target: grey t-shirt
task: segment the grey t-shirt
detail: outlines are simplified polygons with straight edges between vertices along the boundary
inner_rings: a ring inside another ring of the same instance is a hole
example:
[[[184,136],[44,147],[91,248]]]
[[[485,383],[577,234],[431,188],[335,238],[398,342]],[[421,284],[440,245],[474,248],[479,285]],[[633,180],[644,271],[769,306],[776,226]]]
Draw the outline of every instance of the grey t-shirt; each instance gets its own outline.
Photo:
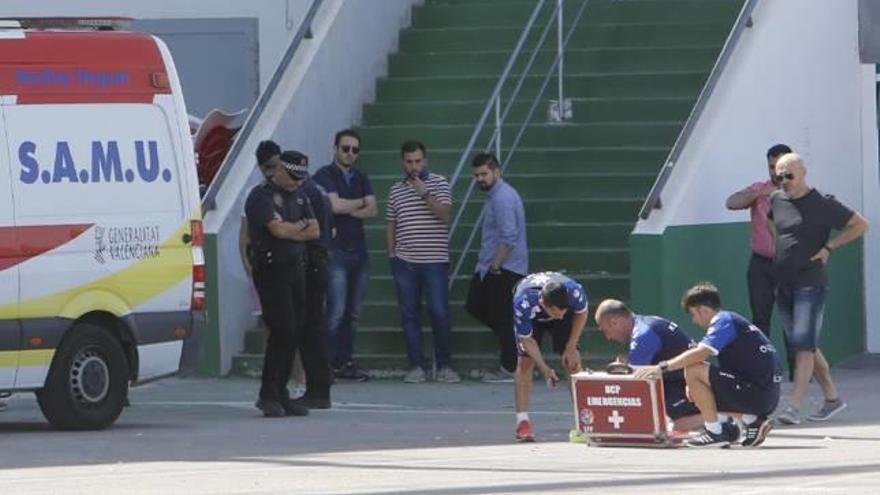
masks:
[[[776,252],[774,264],[779,283],[795,287],[816,286],[823,286],[827,284],[827,275],[824,263],[820,260],[810,261],[811,257],[817,253],[829,239],[831,229],[839,230],[843,228],[855,213],[830,195],[823,195],[815,189],[811,189],[805,196],[796,199],[790,198],[785,192],[778,190],[770,194],[770,210],[768,214],[776,229]]]

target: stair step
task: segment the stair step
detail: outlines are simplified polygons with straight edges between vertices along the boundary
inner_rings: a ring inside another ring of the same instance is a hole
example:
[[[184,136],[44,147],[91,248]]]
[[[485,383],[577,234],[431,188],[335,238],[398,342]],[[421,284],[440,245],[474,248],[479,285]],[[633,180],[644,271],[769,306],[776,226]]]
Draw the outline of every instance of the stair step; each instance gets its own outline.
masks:
[[[406,357],[406,344],[401,327],[397,325],[384,327],[372,326],[359,326],[357,333],[356,350],[359,354],[390,354]],[[474,327],[455,325],[452,330],[453,358],[460,355],[492,355],[498,352],[497,336],[488,328],[482,326]],[[601,354],[614,354],[619,352],[620,345],[608,341],[596,327],[586,327],[580,340],[582,351]],[[245,338],[246,346],[243,354],[262,356],[265,351],[265,332],[262,328],[246,332]],[[430,321],[426,319],[423,323],[423,352],[429,359],[433,352]],[[552,343],[549,338],[545,338],[542,346],[548,353],[552,351]]]
[[[531,198],[545,198],[557,195],[563,197],[587,196],[595,199],[627,196],[646,195],[655,179],[655,174],[637,173],[570,173],[566,174],[509,174],[506,178],[509,183],[518,190],[524,202],[528,202]],[[392,186],[402,181],[400,175],[375,174],[370,177],[377,199],[386,199]],[[459,180],[452,188],[453,200],[464,198],[471,180]]]
[[[578,27],[570,39],[568,47],[601,49],[619,47],[632,48],[636,47],[655,48],[701,45],[723,45],[731,24],[680,22],[676,23],[615,23],[593,24]],[[409,29],[401,34],[400,53],[439,53],[448,52],[465,53],[475,49],[484,50],[502,50],[512,52],[524,26],[508,27],[470,27],[420,28]],[[524,49],[534,50],[541,32],[535,30],[524,43]]]
[[[707,1],[703,0],[628,0],[624,1],[606,0],[592,0],[587,4],[582,21],[589,25],[596,23],[624,21],[629,23],[634,22],[658,23],[665,22],[680,22],[684,14],[688,21],[715,21],[721,18],[733,17],[740,8],[742,1],[726,0]],[[413,26],[419,28],[427,27],[468,26],[509,26],[522,28],[535,6],[535,2],[523,1],[497,2],[476,0],[472,2],[438,3],[429,3],[414,11]],[[564,19],[572,19],[572,15],[581,7],[583,1],[567,1],[564,5]],[[544,26],[552,14],[554,7],[553,2],[548,2],[535,23],[539,26]]]
[[[623,247],[619,248],[553,248],[530,248],[529,253],[531,271],[542,271],[551,266],[562,266],[571,271],[579,273],[584,273],[606,271],[613,273],[629,273],[629,250]],[[390,275],[390,267],[386,253],[384,249],[370,251],[371,261],[371,275]],[[478,233],[475,241],[462,266],[462,274],[472,274],[476,268],[479,245]],[[461,255],[461,250],[453,250],[451,254],[453,267]],[[469,235],[470,227],[463,227],[465,232]]]
[[[638,72],[611,72],[578,74],[568,73],[564,78],[565,95],[569,97],[580,97],[693,96],[699,93],[708,75],[708,68],[704,71],[660,71]],[[420,101],[457,100],[490,97],[497,82],[497,77],[489,76],[451,77],[405,77],[385,78],[377,81],[377,101]],[[533,99],[544,80],[544,76],[526,76],[519,98]],[[506,100],[512,92],[513,84],[508,84],[502,94],[502,99]],[[552,94],[556,83],[548,85],[548,94]]]
[[[355,360],[359,366],[367,370],[372,379],[386,379],[401,380],[407,371],[409,366],[405,355],[389,353],[378,353],[374,354],[355,354]],[[486,353],[482,354],[466,354],[453,357],[452,367],[457,370],[464,380],[479,380],[482,371],[489,369],[495,369],[499,366],[497,354]],[[231,375],[250,378],[259,378],[261,373],[263,360],[262,354],[240,354],[233,357]],[[582,361],[584,366],[593,369],[602,369],[617,356],[622,353],[604,353],[586,354],[582,352]],[[559,372],[563,370],[560,358],[549,350],[544,356],[545,361]],[[535,375],[536,380],[542,380],[539,376]]]
[[[655,146],[670,145],[683,125],[683,121],[663,121],[659,122],[601,122],[581,124],[531,124],[521,137],[520,146],[538,146],[551,142],[567,143],[580,145]],[[428,147],[452,148],[457,147],[464,149],[474,131],[472,125],[399,125],[379,126],[367,125],[357,129],[364,142],[378,148],[395,148],[408,139],[420,139]],[[502,129],[502,142],[512,140],[520,131],[520,125],[505,125]],[[482,132],[482,138],[477,142],[488,142],[494,129],[486,127]]]
[[[573,118],[572,123],[587,123],[632,121],[653,122],[660,120],[675,120],[682,121],[687,118],[694,101],[691,97],[628,97],[618,98],[612,97],[600,98],[572,98]],[[435,125],[463,124],[475,127],[486,106],[486,100],[448,101],[437,102],[425,101],[379,102],[364,106],[364,121],[372,125],[405,125],[422,124],[427,121]],[[522,124],[533,104],[533,100],[515,102],[509,112],[505,121],[509,124]],[[548,99],[543,99],[535,108],[530,123],[548,123],[547,113],[550,104]],[[487,120],[487,126],[494,126],[494,109]],[[502,102],[502,107],[506,108],[507,102]]]
[[[547,222],[558,222],[562,220],[582,221],[584,223],[597,223],[604,220],[610,222],[635,221],[637,214],[643,203],[646,193],[639,197],[593,198],[583,197],[569,198],[561,197],[539,198],[532,198],[524,202],[526,216],[528,223],[537,225]],[[474,222],[485,203],[485,196],[480,193],[476,193],[466,207],[461,221]],[[542,240],[529,237],[530,247],[554,247],[536,244]],[[380,199],[377,206],[383,217],[386,207],[386,201]],[[370,221],[367,226],[374,225]]]
[[[617,47],[573,48],[566,50],[563,61],[564,70],[571,73],[682,70],[702,70],[713,65],[721,46],[714,45],[676,45],[667,47]],[[483,50],[476,48],[466,52],[406,52],[392,55],[389,61],[389,76],[394,77],[421,76],[500,76],[507,64],[510,56],[510,50]],[[522,74],[533,55],[535,59],[528,74],[545,75],[556,60],[557,54],[554,37],[546,41],[553,47],[540,49],[536,56],[534,50],[523,50],[512,69],[514,74]]]
[[[588,223],[584,224],[559,222],[554,224],[547,223],[537,224],[528,224],[527,229],[528,243],[531,248],[611,248],[627,249],[629,238],[632,229],[632,224],[596,224]],[[385,229],[384,225],[376,223],[371,223],[366,226],[367,246],[382,246],[384,241]],[[454,248],[460,248],[464,243],[473,224],[461,233],[455,233],[450,244]]]
[[[586,288],[592,299],[596,293],[619,299],[628,298],[629,286],[628,276],[623,274],[598,274],[590,274],[574,275]],[[370,277],[366,298],[370,301],[396,301],[396,293],[393,278],[389,275],[375,275]],[[464,300],[466,296],[471,274],[461,274],[453,285],[450,296],[451,300]],[[559,266],[546,267],[550,269],[560,270],[566,268]]]
[[[640,172],[657,173],[671,148],[671,144],[660,146],[591,146],[527,147],[519,147],[510,159],[507,148],[502,148],[501,162],[508,167],[506,173],[532,173],[547,172],[550,163],[554,172],[561,173],[574,173],[586,171],[599,172]],[[399,145],[392,148],[381,149],[369,146],[361,151],[359,166],[370,174],[392,172],[397,173],[400,169]],[[428,144],[428,156],[432,170],[450,179],[462,156],[464,145],[452,148],[439,148]],[[483,149],[478,146],[464,161],[461,173],[468,179],[471,173],[471,158]]]

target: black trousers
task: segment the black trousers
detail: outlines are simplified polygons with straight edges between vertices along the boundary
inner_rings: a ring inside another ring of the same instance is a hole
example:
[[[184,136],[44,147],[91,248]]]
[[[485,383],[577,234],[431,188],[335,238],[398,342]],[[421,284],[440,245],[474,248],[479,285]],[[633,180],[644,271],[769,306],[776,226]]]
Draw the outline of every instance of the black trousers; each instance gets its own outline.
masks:
[[[309,246],[308,259],[306,269],[306,308],[305,325],[302,332],[300,350],[300,354],[306,376],[306,397],[321,399],[330,399],[331,378],[326,339],[326,298],[328,283],[328,274],[327,267],[328,259],[327,250],[319,246]]]
[[[292,373],[294,356],[301,337],[300,333],[304,325],[306,300],[305,269],[305,258],[294,261],[265,263],[254,259],[254,282],[262,306],[263,318],[269,330],[265,352],[260,393],[260,399],[277,400],[289,399],[287,385]]]
[[[747,278],[750,304],[752,315],[752,322],[770,338],[771,318],[775,303],[775,296],[776,282],[772,260],[753,253],[750,259]],[[786,339],[785,343],[787,364],[790,371],[794,369],[794,354],[791,350]]]
[[[513,323],[513,291],[516,285],[525,276],[503,269],[498,274],[488,273],[481,281],[479,273],[475,273],[471,282],[466,302],[466,309],[468,313],[492,330],[495,334],[498,341],[501,366],[512,373],[516,368],[518,356],[516,346]]]

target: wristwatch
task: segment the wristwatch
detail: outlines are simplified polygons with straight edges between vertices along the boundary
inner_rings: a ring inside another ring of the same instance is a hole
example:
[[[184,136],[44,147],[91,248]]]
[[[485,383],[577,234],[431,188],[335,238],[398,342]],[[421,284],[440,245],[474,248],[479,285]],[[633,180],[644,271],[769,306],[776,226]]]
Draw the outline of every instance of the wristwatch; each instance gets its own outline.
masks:
[[[665,361],[661,361],[658,363],[658,367],[661,373],[665,373],[668,369],[669,365],[668,361],[663,360]]]

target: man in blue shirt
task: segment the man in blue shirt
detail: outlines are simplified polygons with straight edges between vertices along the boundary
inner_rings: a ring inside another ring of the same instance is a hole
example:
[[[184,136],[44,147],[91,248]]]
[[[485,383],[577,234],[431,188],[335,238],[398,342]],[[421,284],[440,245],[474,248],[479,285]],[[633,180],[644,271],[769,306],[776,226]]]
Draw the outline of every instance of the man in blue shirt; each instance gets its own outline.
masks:
[[[469,313],[491,329],[495,333],[499,343],[500,357],[500,369],[485,372],[481,380],[487,382],[512,382],[517,362],[516,343],[511,329],[513,325],[513,314],[510,310],[514,287],[528,272],[528,256],[524,205],[516,190],[502,179],[502,170],[495,155],[481,152],[472,161],[474,179],[479,189],[489,193],[482,228],[482,240],[477,265],[467,297],[466,308]]]
[[[698,407],[705,423],[704,432],[688,440],[686,445],[693,447],[727,446],[738,439],[740,430],[717,411],[728,411],[740,417],[746,428],[746,435],[741,444],[746,447],[757,447],[763,443],[773,425],[769,417],[779,403],[782,372],[776,349],[759,328],[738,314],[721,309],[720,293],[714,285],[704,282],[691,287],[683,296],[682,305],[697,326],[707,330],[707,335],[696,347],[656,365],[640,369],[634,374],[638,379],[683,369],[690,396]],[[710,365],[704,361],[711,355],[717,356],[718,365]]]
[[[534,435],[528,412],[530,394],[535,366],[541,372],[550,388],[556,388],[559,379],[555,371],[544,361],[540,348],[541,339],[546,332],[552,336],[554,351],[561,355],[563,365],[569,374],[580,372],[582,368],[578,343],[588,317],[588,296],[582,285],[568,277],[556,272],[540,272],[525,277],[516,287],[513,299],[514,329],[519,357],[515,375],[515,401],[517,421],[516,440],[523,442],[534,442]]]
[[[598,305],[595,317],[598,326],[608,340],[619,342],[629,346],[628,363],[633,366],[655,365],[662,361],[671,359],[697,345],[676,323],[660,317],[636,315],[621,301],[607,298]],[[664,374],[663,378],[665,410],[668,417],[673,420],[673,429],[677,431],[688,431],[700,428],[703,422],[696,405],[688,399],[685,386],[685,379],[683,371],[675,371]]]
[[[365,381],[369,378],[365,371],[355,366],[353,361],[355,328],[362,307],[368,281],[368,258],[363,219],[377,217],[378,211],[375,196],[368,175],[355,167],[360,150],[360,136],[352,128],[337,132],[334,141],[334,162],[319,169],[313,176],[314,181],[323,187],[329,197],[334,215],[335,237],[331,240],[328,262],[328,291],[327,296],[328,330],[328,353],[335,378],[358,381]]]

